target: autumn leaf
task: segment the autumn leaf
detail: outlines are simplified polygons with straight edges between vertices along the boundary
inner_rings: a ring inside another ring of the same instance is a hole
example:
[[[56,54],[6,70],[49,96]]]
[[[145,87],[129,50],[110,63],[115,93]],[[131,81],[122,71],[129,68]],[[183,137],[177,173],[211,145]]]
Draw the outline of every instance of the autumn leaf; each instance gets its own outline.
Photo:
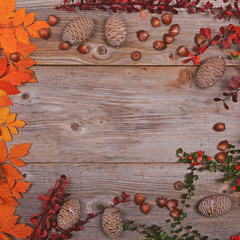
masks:
[[[0,181],[0,205],[4,204],[5,205],[9,205],[14,206],[18,205],[18,203],[13,196],[8,183],[7,184],[3,178],[1,178]]]
[[[22,9],[18,9],[15,14],[12,20],[13,26],[18,26],[22,24],[25,18],[25,8],[20,8]]]
[[[19,94],[20,92],[18,89],[8,82],[4,81],[0,81],[0,90],[4,91],[6,94],[11,95]]]
[[[5,92],[0,89],[0,108],[10,106],[8,105],[13,105],[11,99],[7,96]]]
[[[29,44],[29,38],[28,34],[24,29],[20,28],[16,28],[15,31],[15,35],[18,41],[18,42],[22,43]]]
[[[0,29],[0,47],[6,52],[10,53],[17,52],[17,39],[15,37],[14,30],[9,28],[2,28],[4,29]]]
[[[12,17],[12,14],[15,9],[15,0],[1,0],[0,3],[0,24],[9,24],[10,22],[9,18]]]
[[[12,163],[14,165],[20,167],[27,165],[20,159],[18,158],[21,157],[26,156],[29,152],[30,146],[31,148],[31,143],[22,143],[24,144],[14,145],[10,150],[9,156],[8,158]]]
[[[19,86],[23,84],[21,83],[27,82],[30,78],[31,80],[31,75],[30,75],[27,73],[26,73],[19,71],[15,71],[11,72],[2,78],[0,78],[0,82],[3,81],[8,82],[13,85],[15,86]]]
[[[23,179],[24,178],[20,172],[15,168],[12,165],[8,164],[4,164],[0,166],[1,171],[2,173],[2,177],[6,179],[8,181]]]
[[[31,43],[27,44],[25,44],[21,42],[19,42],[18,44],[17,42],[18,52],[23,56],[27,56],[31,54],[36,48],[36,46],[35,45]]]
[[[8,156],[7,151],[7,150],[5,142],[2,140],[0,142],[0,164],[4,162],[7,158],[7,154]]]
[[[24,57],[26,58],[23,58],[18,62],[15,64],[18,68],[18,69],[22,70],[21,69],[29,68],[35,64],[35,62],[32,58],[28,57]]]
[[[27,27],[27,29],[30,35],[34,37],[35,38],[40,38],[40,36],[38,32],[41,28],[49,28],[49,24],[41,20],[39,20],[37,21],[30,26]]]
[[[5,59],[1,59],[0,62],[0,77],[6,72],[7,66],[7,58],[3,58]]]
[[[21,193],[25,193],[28,189],[31,184],[21,180],[19,180],[11,190],[12,193],[15,198],[21,198],[21,194],[20,196]]]
[[[35,18],[35,12],[34,12],[27,14],[24,21],[24,27],[26,27],[32,24]]]

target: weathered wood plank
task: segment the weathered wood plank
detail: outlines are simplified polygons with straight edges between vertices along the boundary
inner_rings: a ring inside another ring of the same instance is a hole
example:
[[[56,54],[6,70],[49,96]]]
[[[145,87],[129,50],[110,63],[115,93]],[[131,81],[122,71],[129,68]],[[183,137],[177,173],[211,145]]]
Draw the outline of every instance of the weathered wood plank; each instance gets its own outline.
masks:
[[[35,39],[33,41],[38,47],[32,56],[39,65],[85,65],[89,64],[98,65],[182,65],[182,59],[174,60],[169,58],[170,53],[175,52],[180,45],[185,45],[191,50],[194,45],[194,38],[201,27],[209,27],[213,30],[213,34],[217,32],[220,26],[226,26],[229,24],[224,21],[218,21],[216,17],[206,14],[202,14],[188,15],[184,10],[181,14],[173,16],[173,23],[178,23],[181,27],[181,33],[176,37],[176,41],[172,44],[164,51],[160,52],[153,49],[153,43],[157,40],[162,40],[164,34],[168,32],[170,27],[163,25],[155,30],[151,25],[150,20],[153,15],[148,13],[146,20],[141,19],[139,13],[130,14],[120,13],[126,24],[128,29],[128,42],[125,47],[118,49],[114,49],[108,46],[104,38],[104,24],[107,17],[112,13],[108,12],[106,13],[98,11],[78,12],[73,13],[55,10],[54,7],[62,1],[56,0],[52,1],[44,0],[40,1],[28,1],[27,6],[27,11],[36,11],[36,15],[38,19],[46,20],[50,14],[55,14],[60,18],[60,22],[55,26],[51,28],[51,35],[48,41]],[[91,17],[95,20],[96,24],[94,33],[88,42],[91,48],[90,54],[85,55],[77,53],[77,46],[73,46],[70,50],[66,51],[59,50],[59,45],[61,41],[61,35],[64,28],[70,21],[81,16],[87,16]],[[225,51],[216,46],[212,46],[203,56],[204,59],[210,56],[221,56],[228,57]],[[143,29],[149,31],[150,35],[149,39],[143,43],[138,40],[136,36],[136,32]],[[130,59],[130,52],[137,50],[142,53],[142,59],[136,63]],[[100,57],[96,52],[97,47],[102,45],[107,47],[108,54],[104,57]],[[17,7],[26,7],[26,1],[18,0]],[[230,22],[238,24],[237,19]],[[234,62],[229,60],[227,64],[234,64]],[[218,0],[216,4],[222,4],[222,1]]]
[[[78,199],[81,203],[83,207],[83,218],[90,212],[96,212],[99,205],[108,206],[111,202],[113,197],[120,194],[123,190],[132,195],[131,198],[133,200],[135,194],[141,192],[145,194],[148,202],[152,205],[152,211],[146,216],[140,212],[138,208],[133,201],[119,206],[123,213],[124,219],[135,219],[139,223],[154,224],[152,223],[163,225],[164,228],[169,229],[164,221],[168,218],[168,209],[159,209],[156,205],[156,198],[163,195],[169,199],[174,198],[180,200],[180,196],[184,191],[179,192],[173,189],[173,185],[175,181],[179,180],[183,181],[185,174],[189,171],[186,164],[154,164],[97,164],[61,163],[37,164],[29,163],[23,170],[27,173],[26,179],[32,183],[31,188],[21,201],[21,205],[17,209],[17,214],[20,214],[22,221],[29,221],[30,216],[41,211],[41,203],[38,199],[39,193],[46,193],[49,188],[54,185],[61,174],[65,174],[69,177],[70,183],[67,189],[72,198]],[[218,173],[199,173],[199,179],[196,183],[196,192],[190,203],[192,207],[187,210],[188,216],[186,223],[192,225],[203,234],[209,235],[210,239],[229,239],[229,235],[238,234],[239,229],[237,224],[239,217],[239,196],[235,193],[231,193],[227,185],[218,182],[222,175]],[[213,218],[208,218],[201,215],[197,210],[199,200],[211,194],[221,194],[224,192],[233,200],[233,207],[231,211],[224,216]],[[79,233],[74,233],[74,240],[79,239],[86,239],[90,240],[101,239],[107,239],[102,232],[100,225],[99,219],[90,221],[84,230]],[[141,239],[137,234],[128,232],[122,235],[121,239]]]
[[[171,68],[167,67],[80,67],[34,67],[40,83],[34,84],[27,84],[20,88],[23,94],[12,97],[15,106],[11,107],[12,111],[18,113],[18,118],[27,121],[27,126],[20,130],[20,134],[14,137],[14,144],[26,141],[34,143],[29,157],[25,158],[30,162],[176,162],[175,151],[179,146],[190,152],[201,149],[212,155],[216,153],[216,147],[219,141],[226,139],[235,144],[239,144],[239,132],[235,130],[240,128],[238,104],[231,103],[229,111],[224,110],[221,104],[213,101],[214,97],[220,96],[230,76],[238,74],[238,68],[229,68],[222,82],[208,89],[201,89],[193,84],[190,88],[180,89],[172,86],[172,82],[176,80],[183,67]],[[213,125],[218,121],[226,122],[226,131],[219,133],[212,130]],[[194,71],[195,67],[188,70]]]

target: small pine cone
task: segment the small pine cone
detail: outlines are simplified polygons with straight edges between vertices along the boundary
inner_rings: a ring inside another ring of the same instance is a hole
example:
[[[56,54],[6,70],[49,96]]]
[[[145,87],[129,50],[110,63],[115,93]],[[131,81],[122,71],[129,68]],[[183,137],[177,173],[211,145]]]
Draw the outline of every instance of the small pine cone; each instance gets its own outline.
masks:
[[[94,23],[92,19],[87,17],[81,17],[69,23],[63,32],[63,33],[62,37],[63,41],[67,42],[71,44],[79,44],[86,41],[91,35],[93,31],[94,25]]]
[[[59,212],[57,218],[57,223],[60,228],[64,230],[66,230],[74,226],[80,218],[81,214],[81,207],[79,201],[74,199],[70,199],[70,200],[64,203]]]
[[[121,18],[117,15],[112,15],[108,17],[108,18],[105,25],[105,36],[107,41],[110,46],[115,47],[121,47],[126,43],[127,39],[127,30],[125,24],[123,23]]]
[[[113,239],[117,238],[121,233],[123,228],[123,223],[121,214],[118,209],[117,209],[113,207],[109,208],[106,208],[103,213],[102,220],[102,227],[104,231],[107,236]]]
[[[206,88],[211,86],[221,80],[226,70],[226,64],[225,60],[221,57],[217,58],[218,57],[211,57],[206,60],[203,63],[199,68],[198,72],[196,77],[198,86],[202,88]]]

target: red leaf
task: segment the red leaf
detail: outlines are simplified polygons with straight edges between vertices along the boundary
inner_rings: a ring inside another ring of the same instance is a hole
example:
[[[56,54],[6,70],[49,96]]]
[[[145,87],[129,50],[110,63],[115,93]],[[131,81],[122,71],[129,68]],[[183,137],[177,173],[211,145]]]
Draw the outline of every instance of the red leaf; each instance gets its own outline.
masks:
[[[1,59],[0,62],[0,77],[6,72],[7,68],[7,58],[3,58],[5,59]]]
[[[205,31],[205,36],[209,39],[211,40],[211,29],[210,28],[206,28]]]
[[[39,197],[38,197],[40,201],[45,201],[46,200],[46,196],[44,195],[39,195]]]
[[[234,102],[238,102],[238,93],[236,92],[235,91],[232,95],[232,101]]]
[[[230,80],[240,82],[240,78],[236,77],[238,76],[234,76],[230,78],[232,79]]]
[[[2,81],[0,81],[0,89],[4,91],[4,93],[5,91],[7,95],[15,95],[20,93],[20,91],[18,89],[8,82]]]
[[[36,214],[32,216],[31,217],[30,219],[31,223],[35,223],[38,219],[38,218],[40,215],[41,214]]]
[[[191,58],[187,59],[182,62],[185,63],[185,64],[191,61],[193,59]]]
[[[230,42],[226,41],[224,41],[224,47],[226,48],[230,48]]]
[[[214,101],[218,102],[222,100],[223,99],[218,98],[214,98]]]
[[[236,28],[236,26],[232,24],[231,24],[226,28],[230,31],[234,31]]]
[[[219,32],[222,34],[220,35],[224,35],[226,32],[226,31],[224,27],[220,27],[219,30]]]
[[[224,102],[223,103],[224,107],[226,110],[230,110],[229,109],[228,105]]]
[[[207,50],[208,46],[208,44],[204,45],[202,48],[201,46],[200,53],[201,54],[202,54]]]

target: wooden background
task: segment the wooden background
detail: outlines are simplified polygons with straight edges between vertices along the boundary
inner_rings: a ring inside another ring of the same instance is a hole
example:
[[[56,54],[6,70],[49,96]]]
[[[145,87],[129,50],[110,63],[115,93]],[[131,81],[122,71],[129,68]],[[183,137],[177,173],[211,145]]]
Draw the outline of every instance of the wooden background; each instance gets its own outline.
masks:
[[[51,37],[47,40],[32,40],[38,47],[32,56],[38,64],[34,67],[39,83],[26,85],[20,88],[22,95],[13,97],[14,106],[10,108],[18,114],[19,119],[25,120],[27,124],[14,139],[13,145],[24,142],[33,142],[30,154],[25,159],[28,165],[21,170],[26,174],[26,179],[32,183],[31,189],[25,194],[17,210],[22,222],[28,222],[31,215],[40,212],[41,203],[38,199],[39,193],[46,193],[49,188],[53,186],[61,174],[67,175],[70,181],[68,189],[73,198],[79,199],[84,209],[83,218],[89,212],[96,211],[98,205],[109,205],[113,197],[125,191],[131,195],[131,200],[137,192],[145,193],[148,202],[152,203],[152,210],[146,217],[133,202],[120,206],[125,219],[133,219],[139,223],[160,224],[169,229],[164,221],[168,216],[168,209],[159,209],[155,203],[157,197],[162,196],[179,199],[180,193],[172,188],[175,181],[184,179],[187,169],[186,165],[176,163],[175,150],[180,147],[189,152],[204,150],[213,156],[217,151],[216,147],[219,141],[226,139],[239,146],[240,113],[238,104],[230,104],[230,111],[225,111],[220,103],[215,103],[212,99],[220,95],[232,75],[239,75],[239,68],[229,60],[227,71],[222,82],[208,89],[199,89],[194,82],[189,88],[182,89],[173,86],[172,82],[177,80],[181,70],[187,69],[195,73],[197,69],[190,64],[187,66],[182,64],[182,59],[171,60],[168,55],[176,50],[179,45],[186,45],[190,50],[194,45],[194,37],[201,27],[210,26],[215,33],[220,26],[230,24],[225,21],[218,21],[214,16],[203,14],[189,15],[184,12],[173,18],[173,23],[180,23],[181,31],[175,42],[162,52],[155,51],[152,46],[154,41],[160,40],[170,27],[164,26],[154,29],[149,22],[153,15],[148,13],[146,20],[141,19],[139,14],[120,14],[128,28],[128,42],[123,49],[114,49],[107,45],[103,37],[104,22],[111,13],[103,13],[98,11],[73,13],[54,10],[54,6],[59,4],[59,0],[17,0],[17,7],[27,7],[28,12],[36,11],[37,19],[46,20],[51,13],[60,17],[60,22],[51,29]],[[191,223],[203,234],[213,238],[226,239],[239,233],[239,210],[240,204],[239,195],[230,191],[228,186],[218,182],[222,175],[218,173],[202,173],[197,184],[196,194],[191,201],[192,206],[188,211],[187,223]],[[81,16],[89,16],[96,20],[95,32],[88,42],[91,48],[90,54],[80,55],[74,46],[68,51],[59,50],[62,32],[67,23]],[[207,218],[197,212],[198,201],[211,194],[220,194],[225,192],[233,201],[233,208],[227,215],[216,218]],[[74,240],[86,240],[107,239],[101,229],[99,219],[93,219],[80,233],[74,233]],[[209,56],[227,56],[224,50],[213,45],[204,55],[203,59]],[[136,30],[149,30],[150,36],[148,42],[140,43],[136,37]],[[212,130],[213,124],[221,121],[226,123],[226,131],[218,133]],[[142,59],[136,63],[130,59],[130,53],[135,50],[142,52]],[[99,57],[96,52],[97,46],[106,46],[108,53],[103,57]],[[127,232],[119,239],[142,239],[135,233]]]

